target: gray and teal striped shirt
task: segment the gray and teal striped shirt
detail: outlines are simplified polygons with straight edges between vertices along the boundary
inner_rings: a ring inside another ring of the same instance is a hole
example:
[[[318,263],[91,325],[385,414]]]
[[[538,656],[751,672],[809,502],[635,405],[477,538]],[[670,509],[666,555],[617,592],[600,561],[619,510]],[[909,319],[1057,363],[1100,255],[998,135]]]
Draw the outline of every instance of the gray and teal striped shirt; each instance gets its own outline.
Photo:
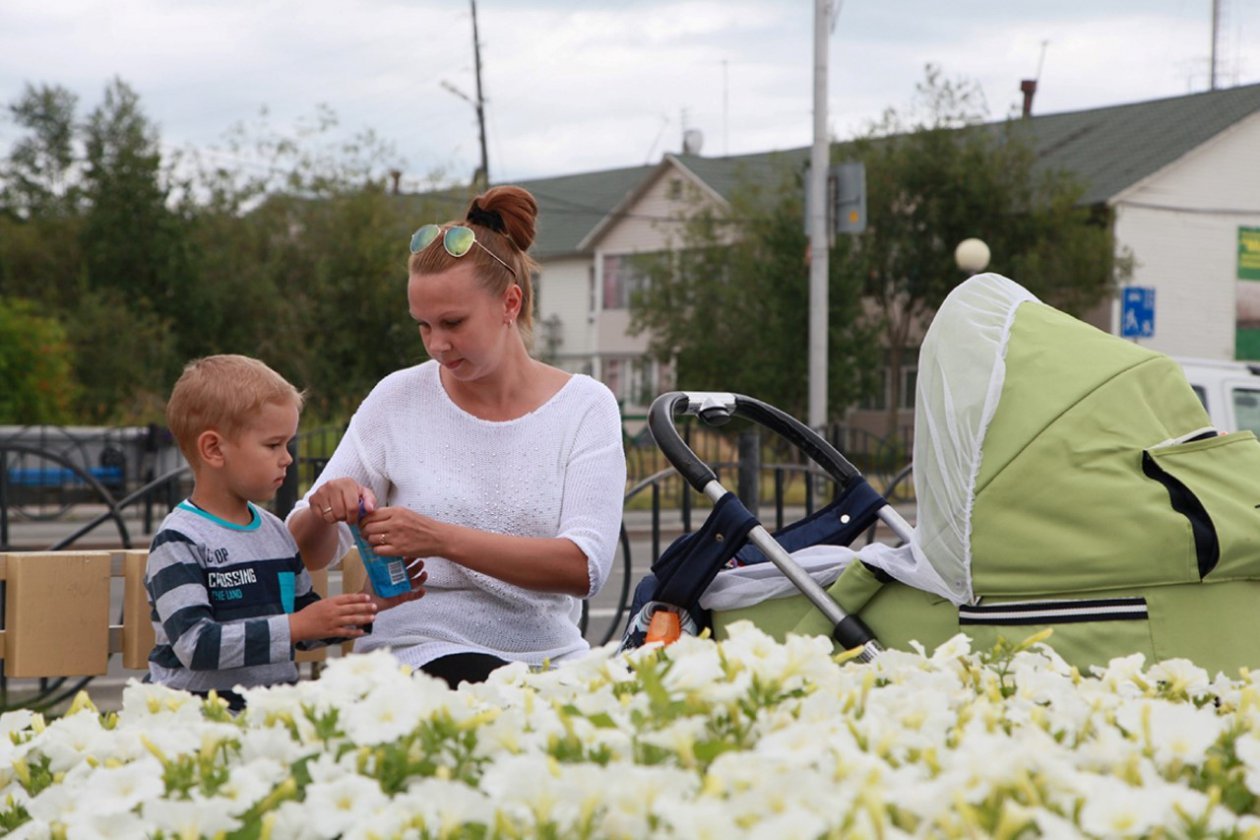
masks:
[[[179,689],[196,691],[221,690],[293,682],[299,679],[287,615],[319,599],[286,526],[274,515],[251,504],[252,522],[244,526],[229,523],[184,500],[165,518],[152,541],[146,567],[146,583],[156,641],[149,658],[150,681]],[[304,648],[321,642],[299,644]]]

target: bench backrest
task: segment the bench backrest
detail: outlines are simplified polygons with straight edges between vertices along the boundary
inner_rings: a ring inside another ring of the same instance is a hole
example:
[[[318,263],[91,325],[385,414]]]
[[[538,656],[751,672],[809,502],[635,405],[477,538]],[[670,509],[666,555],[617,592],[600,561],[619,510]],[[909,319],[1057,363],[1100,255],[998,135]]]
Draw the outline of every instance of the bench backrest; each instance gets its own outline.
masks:
[[[0,552],[0,581],[4,582],[4,610],[0,641],[4,677],[27,678],[106,675],[111,655],[121,654],[124,669],[147,670],[154,637],[144,580],[147,550]],[[340,591],[361,591],[366,574],[355,550],[343,560]],[[123,580],[121,623],[110,623],[111,580]],[[323,570],[311,574],[314,586],[323,597],[329,594],[328,573]],[[326,648],[297,653],[297,662],[317,662],[327,658]]]

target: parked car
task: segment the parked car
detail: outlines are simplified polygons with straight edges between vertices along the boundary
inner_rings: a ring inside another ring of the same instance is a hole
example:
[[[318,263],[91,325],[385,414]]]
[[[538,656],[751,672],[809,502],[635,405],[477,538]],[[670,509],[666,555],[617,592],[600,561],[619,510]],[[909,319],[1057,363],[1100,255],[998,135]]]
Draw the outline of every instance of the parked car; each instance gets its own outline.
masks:
[[[1260,362],[1226,361],[1195,358],[1177,358],[1185,373],[1190,384],[1207,409],[1214,426],[1223,431],[1252,430],[1260,438]]]

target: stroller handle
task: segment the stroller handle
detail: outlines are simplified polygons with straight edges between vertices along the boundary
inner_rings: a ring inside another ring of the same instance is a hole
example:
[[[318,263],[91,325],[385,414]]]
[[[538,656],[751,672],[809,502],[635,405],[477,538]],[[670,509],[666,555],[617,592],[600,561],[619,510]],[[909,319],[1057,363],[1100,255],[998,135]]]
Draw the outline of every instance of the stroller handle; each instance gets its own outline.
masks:
[[[649,431],[663,454],[693,488],[700,492],[717,477],[712,469],[695,454],[681,437],[674,422],[675,415],[694,414],[711,427],[723,424],[733,416],[740,416],[758,423],[781,436],[796,446],[830,475],[844,489],[862,478],[861,473],[819,434],[787,413],[757,399],[739,394],[719,392],[688,392],[674,391],[661,394],[651,403],[648,415]]]

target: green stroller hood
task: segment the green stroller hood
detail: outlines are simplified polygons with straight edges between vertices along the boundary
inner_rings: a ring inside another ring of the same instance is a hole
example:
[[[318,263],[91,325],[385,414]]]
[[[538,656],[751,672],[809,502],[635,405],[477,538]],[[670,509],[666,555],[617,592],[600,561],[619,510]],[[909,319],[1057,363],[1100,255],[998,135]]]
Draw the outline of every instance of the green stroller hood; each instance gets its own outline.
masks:
[[[982,597],[1009,598],[1047,593],[1095,592],[1140,586],[1260,578],[1260,448],[1250,432],[1218,436],[1179,366],[1166,356],[1102,332],[1044,304],[1010,279],[987,273],[963,282],[947,297],[926,334],[920,353],[913,457],[918,505],[913,551],[917,562],[931,565],[956,603],[974,603]]]

